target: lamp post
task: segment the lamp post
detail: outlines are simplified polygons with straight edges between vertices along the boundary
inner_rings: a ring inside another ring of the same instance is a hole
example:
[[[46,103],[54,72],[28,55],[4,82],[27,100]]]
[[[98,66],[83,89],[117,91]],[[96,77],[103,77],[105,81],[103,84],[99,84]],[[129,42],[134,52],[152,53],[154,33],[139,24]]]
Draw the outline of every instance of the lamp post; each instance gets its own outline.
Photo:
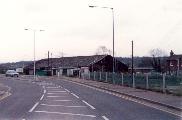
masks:
[[[110,7],[104,7],[94,6],[90,6],[88,7],[94,8],[95,7],[102,8],[111,9],[112,13],[112,18],[113,22],[112,20],[113,27],[112,27],[113,41],[113,67],[112,71],[113,69],[113,75],[115,71],[115,66],[114,62],[115,64],[114,60],[115,62],[114,55],[114,37],[115,39],[114,35],[114,31],[115,33],[114,28],[114,8]]]
[[[33,73],[34,77],[34,80],[36,80],[36,58],[35,54],[36,56],[35,43],[35,34],[37,30],[36,30],[37,29],[25,29],[23,30],[28,30],[33,31],[34,37],[34,69]],[[40,31],[45,31],[43,30],[38,30],[38,31],[42,32]]]

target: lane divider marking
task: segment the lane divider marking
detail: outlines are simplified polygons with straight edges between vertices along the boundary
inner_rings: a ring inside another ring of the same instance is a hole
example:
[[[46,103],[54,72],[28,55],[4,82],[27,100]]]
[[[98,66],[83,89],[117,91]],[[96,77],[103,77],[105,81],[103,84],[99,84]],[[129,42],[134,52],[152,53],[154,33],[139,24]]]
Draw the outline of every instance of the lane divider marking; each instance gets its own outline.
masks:
[[[89,117],[95,118],[97,116],[92,115],[78,114],[71,113],[67,113],[55,112],[41,111],[36,111],[34,112],[40,113],[44,113],[53,114],[66,115],[76,116]]]
[[[73,96],[79,99],[79,98],[76,94],[72,93],[71,93]]]
[[[105,120],[110,120],[105,116],[103,116],[101,117]]]
[[[87,101],[82,100],[83,104],[84,103],[92,109],[95,109],[93,106],[86,102]]]
[[[44,94],[43,94],[40,99],[40,101],[44,98]]]
[[[68,94],[66,93],[46,93],[49,94]]]
[[[39,102],[38,102],[36,103],[35,103],[33,107],[29,110],[29,112],[33,112],[34,109],[38,106]]]
[[[68,89],[65,89],[65,91],[70,92]]]

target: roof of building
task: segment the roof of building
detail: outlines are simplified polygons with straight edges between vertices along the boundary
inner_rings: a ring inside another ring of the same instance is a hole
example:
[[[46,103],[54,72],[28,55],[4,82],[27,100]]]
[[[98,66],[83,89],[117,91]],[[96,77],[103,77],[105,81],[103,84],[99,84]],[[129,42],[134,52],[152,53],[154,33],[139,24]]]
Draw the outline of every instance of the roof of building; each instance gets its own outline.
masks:
[[[49,66],[56,67],[54,68],[61,67],[83,67],[83,66],[85,67],[97,62],[101,60],[107,56],[109,55],[94,55],[92,56],[82,56],[70,57],[54,58],[50,58],[49,61]],[[36,68],[47,67],[48,67],[48,59],[42,59],[36,62]],[[30,65],[25,68],[28,68],[33,69],[33,64],[30,64]]]
[[[171,60],[182,59],[182,54],[177,55],[173,54],[175,55],[169,56],[168,60]]]

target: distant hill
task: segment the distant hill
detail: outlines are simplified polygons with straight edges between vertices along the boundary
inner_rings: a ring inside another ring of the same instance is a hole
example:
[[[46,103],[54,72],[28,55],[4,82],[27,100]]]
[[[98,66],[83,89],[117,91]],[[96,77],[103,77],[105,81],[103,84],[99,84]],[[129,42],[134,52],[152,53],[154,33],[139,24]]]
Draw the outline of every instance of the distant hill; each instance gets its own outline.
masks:
[[[32,63],[32,61],[21,61],[19,62],[5,63],[0,64],[0,73],[4,73],[6,70],[11,69],[21,68],[26,66]]]

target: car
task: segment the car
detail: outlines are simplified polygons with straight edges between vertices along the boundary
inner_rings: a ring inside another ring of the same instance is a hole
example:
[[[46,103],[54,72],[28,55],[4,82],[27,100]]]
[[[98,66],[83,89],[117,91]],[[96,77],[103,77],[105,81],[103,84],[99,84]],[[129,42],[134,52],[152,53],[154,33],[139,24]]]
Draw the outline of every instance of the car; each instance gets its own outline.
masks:
[[[6,75],[6,77],[10,76],[11,77],[19,77],[19,73],[18,73],[14,70],[7,70]]]

